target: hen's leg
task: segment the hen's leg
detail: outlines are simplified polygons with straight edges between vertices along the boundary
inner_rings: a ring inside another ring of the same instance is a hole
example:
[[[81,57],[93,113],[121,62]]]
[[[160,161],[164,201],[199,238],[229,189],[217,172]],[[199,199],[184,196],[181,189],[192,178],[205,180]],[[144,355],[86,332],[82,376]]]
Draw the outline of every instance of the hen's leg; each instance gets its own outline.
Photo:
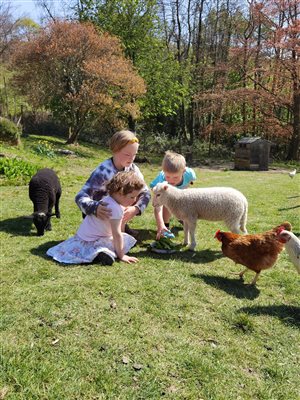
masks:
[[[240,278],[240,279],[244,279],[243,278],[244,273],[249,269],[247,268],[245,269],[238,274]]]
[[[261,271],[260,271],[258,272],[257,272],[254,278],[251,283],[251,285],[256,285],[256,283],[260,274]]]

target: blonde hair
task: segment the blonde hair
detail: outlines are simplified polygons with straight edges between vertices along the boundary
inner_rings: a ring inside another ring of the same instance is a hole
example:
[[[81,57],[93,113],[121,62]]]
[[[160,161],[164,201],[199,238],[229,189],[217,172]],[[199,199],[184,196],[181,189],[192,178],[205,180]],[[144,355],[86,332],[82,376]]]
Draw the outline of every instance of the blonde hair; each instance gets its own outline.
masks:
[[[111,195],[118,192],[123,195],[126,195],[134,191],[138,191],[143,188],[145,184],[143,180],[139,177],[138,177],[134,171],[130,171],[128,172],[122,171],[113,176],[106,186],[107,192]]]
[[[111,138],[109,144],[110,150],[114,153],[119,151],[123,148],[128,144],[139,143],[138,139],[134,133],[128,130],[122,130],[115,133],[114,134]]]
[[[163,171],[171,173],[174,173],[182,171],[186,168],[186,161],[184,157],[180,154],[170,151],[166,151],[165,155],[162,162],[162,167]]]

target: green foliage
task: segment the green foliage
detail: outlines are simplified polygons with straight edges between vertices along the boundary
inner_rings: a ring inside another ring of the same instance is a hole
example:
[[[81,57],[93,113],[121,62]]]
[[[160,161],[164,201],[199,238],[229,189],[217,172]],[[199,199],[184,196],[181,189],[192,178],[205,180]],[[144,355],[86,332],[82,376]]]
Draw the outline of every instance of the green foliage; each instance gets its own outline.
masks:
[[[123,42],[125,49],[125,54],[134,61],[139,54],[145,51],[145,43],[153,34],[156,29],[157,21],[157,13],[158,9],[156,0],[112,0],[108,1],[104,0],[97,1],[93,0],[80,0],[80,7],[77,11],[80,20],[89,20],[96,24],[100,29],[119,37]]]
[[[33,148],[36,153],[42,156],[45,156],[49,158],[55,158],[56,156],[55,152],[52,145],[48,141],[44,141],[40,140]]]
[[[24,106],[27,110],[29,107],[23,96],[17,95],[13,87],[12,83],[12,79],[14,75],[14,72],[8,69],[5,65],[0,63],[0,100],[2,116],[5,117],[11,115],[16,115],[14,114],[20,115],[21,111],[21,107]]]
[[[145,120],[162,116],[174,116],[188,90],[184,79],[180,79],[182,74],[181,67],[174,57],[174,54],[167,49],[160,37],[161,29],[158,17],[158,9],[157,2],[153,0],[144,0],[140,1],[132,0],[97,1],[85,0],[80,2],[79,18],[83,20],[89,20],[94,23],[101,29],[119,37],[122,41],[126,54],[132,61],[145,81],[147,86],[147,93],[139,102],[141,109],[142,119]]]
[[[179,63],[175,60],[173,55],[164,48],[162,42],[153,40],[149,44],[147,51],[139,54],[136,61],[136,65],[141,75],[144,79],[147,85],[147,94],[141,99],[139,103],[141,107],[143,119],[147,119],[162,116],[174,116],[188,92],[187,85],[180,82],[181,69]]]
[[[39,168],[35,165],[17,158],[0,158],[0,175],[4,175],[8,180],[5,184],[24,184],[28,183],[31,177],[36,173]]]
[[[141,131],[140,133],[142,137],[141,146],[141,151],[145,154],[164,154],[165,151],[170,150],[175,150],[178,146],[178,138],[171,138],[164,133],[159,134],[157,133],[150,133],[146,131],[145,132]]]
[[[9,120],[5,118],[0,118],[0,140],[7,142],[11,144],[16,145],[20,144],[20,139],[22,132],[21,128],[17,126],[14,122]]]

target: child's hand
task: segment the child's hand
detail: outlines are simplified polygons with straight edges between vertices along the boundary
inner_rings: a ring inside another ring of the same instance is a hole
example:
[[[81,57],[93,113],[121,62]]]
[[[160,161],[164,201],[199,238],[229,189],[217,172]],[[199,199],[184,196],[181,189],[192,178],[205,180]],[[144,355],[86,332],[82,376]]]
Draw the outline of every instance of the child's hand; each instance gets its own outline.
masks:
[[[169,229],[166,227],[162,227],[164,228],[158,229],[156,237],[157,241],[158,240],[162,237],[163,237],[165,232],[169,232]]]
[[[122,261],[123,261],[130,264],[133,263],[137,263],[139,261],[138,258],[130,256],[124,255],[121,260]]]
[[[135,206],[130,206],[125,208],[123,216],[123,222],[127,223],[129,221],[135,216],[139,213],[139,209]]]

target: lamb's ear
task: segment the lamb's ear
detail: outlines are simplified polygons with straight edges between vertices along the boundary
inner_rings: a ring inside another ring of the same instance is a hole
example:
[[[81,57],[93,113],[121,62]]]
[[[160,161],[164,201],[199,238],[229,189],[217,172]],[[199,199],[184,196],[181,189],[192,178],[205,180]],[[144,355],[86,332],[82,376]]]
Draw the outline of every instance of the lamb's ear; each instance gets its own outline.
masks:
[[[30,214],[32,215],[28,215],[24,216],[24,219],[33,219],[34,218],[34,214]]]
[[[163,187],[164,190],[167,190],[168,188],[168,184],[165,184]]]

